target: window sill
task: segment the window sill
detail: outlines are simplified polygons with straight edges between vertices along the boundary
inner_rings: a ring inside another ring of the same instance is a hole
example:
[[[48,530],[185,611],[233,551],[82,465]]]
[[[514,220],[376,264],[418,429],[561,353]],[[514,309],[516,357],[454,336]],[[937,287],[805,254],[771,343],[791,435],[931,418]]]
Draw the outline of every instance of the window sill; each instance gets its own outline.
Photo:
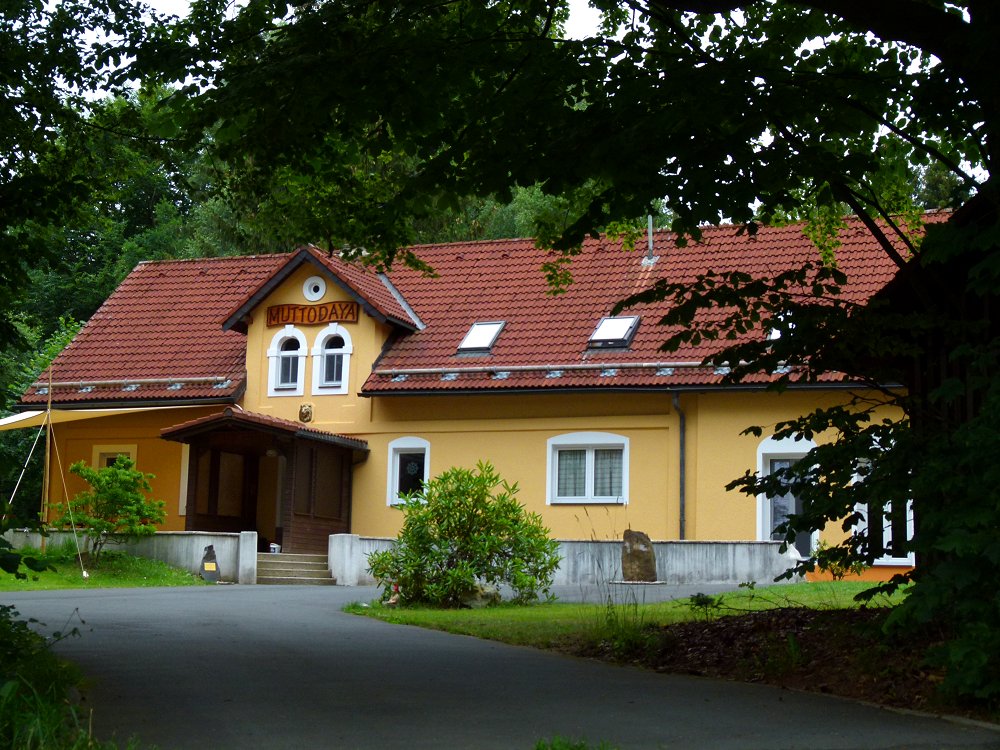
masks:
[[[627,498],[613,497],[575,497],[569,498],[558,497],[554,498],[547,498],[547,504],[552,505],[624,505],[628,504]]]

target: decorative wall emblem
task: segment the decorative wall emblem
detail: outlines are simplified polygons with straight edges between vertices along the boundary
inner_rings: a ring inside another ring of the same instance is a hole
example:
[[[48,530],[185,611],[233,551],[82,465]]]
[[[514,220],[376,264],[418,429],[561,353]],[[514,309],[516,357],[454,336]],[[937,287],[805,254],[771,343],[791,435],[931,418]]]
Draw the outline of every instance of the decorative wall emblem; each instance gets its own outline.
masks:
[[[299,421],[306,423],[313,421],[313,405],[310,403],[304,403],[300,405],[299,414]]]

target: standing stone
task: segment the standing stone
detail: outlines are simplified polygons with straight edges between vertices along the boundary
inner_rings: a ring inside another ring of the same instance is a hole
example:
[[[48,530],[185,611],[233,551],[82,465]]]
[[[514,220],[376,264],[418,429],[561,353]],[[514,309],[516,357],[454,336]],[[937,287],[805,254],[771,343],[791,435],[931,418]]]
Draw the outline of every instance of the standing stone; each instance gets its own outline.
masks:
[[[624,581],[632,581],[653,582],[657,580],[654,548],[648,535],[642,532],[629,529],[624,532],[624,540],[622,550],[622,573]]]

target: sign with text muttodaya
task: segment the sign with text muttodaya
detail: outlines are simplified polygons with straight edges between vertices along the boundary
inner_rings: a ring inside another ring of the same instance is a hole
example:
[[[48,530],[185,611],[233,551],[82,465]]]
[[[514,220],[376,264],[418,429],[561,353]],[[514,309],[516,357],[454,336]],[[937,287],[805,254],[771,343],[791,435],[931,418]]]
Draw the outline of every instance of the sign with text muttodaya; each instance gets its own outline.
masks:
[[[268,307],[266,313],[266,323],[268,327],[275,327],[287,325],[321,325],[335,322],[344,323],[357,323],[359,315],[359,305],[355,302],[342,301],[313,305],[284,304]]]

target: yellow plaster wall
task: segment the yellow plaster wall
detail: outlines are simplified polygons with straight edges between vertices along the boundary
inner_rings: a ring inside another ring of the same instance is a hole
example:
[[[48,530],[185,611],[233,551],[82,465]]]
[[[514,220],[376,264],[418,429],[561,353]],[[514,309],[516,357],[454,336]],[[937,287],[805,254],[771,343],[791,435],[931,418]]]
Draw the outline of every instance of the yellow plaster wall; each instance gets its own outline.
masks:
[[[50,508],[86,489],[88,484],[68,470],[71,465],[81,460],[90,465],[93,459],[95,446],[103,445],[124,446],[135,446],[136,465],[139,470],[155,475],[151,482],[152,498],[165,501],[166,521],[159,527],[164,530],[183,530],[185,522],[181,500],[184,493],[181,486],[182,472],[182,444],[163,440],[158,436],[161,429],[219,411],[220,406],[168,409],[153,409],[112,416],[63,423],[54,425],[55,444],[51,454]]]
[[[851,392],[836,390],[810,390],[806,391],[788,391],[782,394],[758,392],[707,393],[697,396],[697,405],[688,410],[689,491],[696,500],[688,504],[688,538],[707,540],[755,539],[757,532],[757,500],[736,491],[726,492],[725,485],[750,470],[757,471],[757,449],[761,442],[772,435],[778,422],[800,416],[818,408],[844,403],[851,398]],[[751,424],[763,427],[762,437],[739,434]],[[822,443],[834,438],[832,434],[816,436],[815,442]],[[822,534],[836,536],[838,530],[833,527]]]
[[[341,322],[350,335],[353,349],[349,365],[348,394],[312,394],[313,363],[311,355],[305,358],[304,393],[300,396],[268,396],[269,365],[267,351],[274,336],[281,328],[266,326],[266,307],[283,304],[318,305],[330,302],[354,300],[340,286],[328,280],[326,294],[320,300],[308,301],[303,294],[303,285],[309,277],[319,275],[317,269],[307,264],[298,269],[254,309],[247,334],[247,388],[241,404],[246,409],[278,418],[298,420],[301,404],[312,404],[314,419],[311,425],[337,433],[352,432],[367,428],[371,403],[357,395],[381,350],[390,329],[360,310],[358,323]],[[305,335],[309,352],[326,324],[313,325],[299,324],[295,326]]]
[[[640,529],[656,539],[676,538],[677,457],[671,433],[676,427],[667,396],[644,394],[556,394],[550,395],[481,395],[458,397],[397,397],[372,399],[373,429],[357,436],[368,440],[370,451],[367,461],[355,467],[352,530],[362,535],[393,536],[398,530],[402,514],[387,504],[388,446],[393,439],[404,436],[420,437],[430,442],[429,472],[432,477],[453,466],[474,467],[478,460],[490,461],[502,477],[520,485],[519,500],[531,511],[541,514],[555,537],[579,539],[619,539],[626,528]],[[546,505],[547,439],[558,435],[583,431],[611,432],[630,438],[630,488],[628,505]]]

